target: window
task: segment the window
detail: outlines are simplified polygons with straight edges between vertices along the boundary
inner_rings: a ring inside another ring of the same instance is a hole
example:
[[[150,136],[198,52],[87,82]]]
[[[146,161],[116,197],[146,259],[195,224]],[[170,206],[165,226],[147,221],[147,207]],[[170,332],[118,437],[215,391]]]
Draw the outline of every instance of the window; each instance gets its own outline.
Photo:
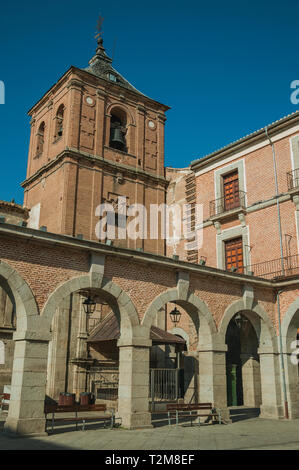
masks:
[[[240,206],[239,189],[239,183],[238,170],[223,176],[223,186],[224,206],[224,210],[228,211],[229,210],[236,208]]]
[[[230,271],[232,267],[236,268],[238,273],[243,273],[243,246],[242,237],[241,237],[230,240],[229,240],[225,242],[225,257],[226,269]]]
[[[37,141],[36,154],[36,158],[38,158],[43,153],[44,139],[45,128],[45,124],[46,123],[42,122],[39,127],[37,135]]]
[[[58,140],[63,134],[63,128],[64,110],[64,106],[65,105],[61,104],[58,109],[56,114],[55,121],[56,119],[55,125],[55,129],[54,140]]]

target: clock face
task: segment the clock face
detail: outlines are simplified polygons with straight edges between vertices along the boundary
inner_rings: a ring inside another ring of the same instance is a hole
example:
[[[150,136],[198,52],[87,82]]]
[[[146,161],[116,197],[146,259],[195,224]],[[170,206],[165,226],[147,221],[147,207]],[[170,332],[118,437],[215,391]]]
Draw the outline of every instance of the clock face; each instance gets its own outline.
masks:
[[[86,99],[86,103],[90,105],[92,105],[94,103],[92,98],[91,97],[87,97]]]
[[[149,121],[148,124],[148,125],[150,129],[154,129],[155,127],[155,123],[153,121]]]

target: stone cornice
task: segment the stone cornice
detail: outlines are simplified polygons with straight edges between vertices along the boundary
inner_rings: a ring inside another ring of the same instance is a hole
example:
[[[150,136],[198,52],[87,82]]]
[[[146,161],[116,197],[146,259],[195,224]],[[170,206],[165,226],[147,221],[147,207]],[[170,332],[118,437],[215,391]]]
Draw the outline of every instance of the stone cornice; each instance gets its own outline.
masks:
[[[33,175],[22,182],[21,186],[26,189],[26,187],[46,173],[65,158],[70,157],[79,160],[84,160],[89,163],[97,163],[102,169],[107,168],[115,172],[120,172],[123,174],[135,179],[137,177],[145,181],[152,181],[160,184],[166,188],[169,183],[165,178],[147,172],[143,170],[137,169],[124,164],[117,163],[99,156],[90,154],[74,149],[66,148],[53,160],[42,167]]]
[[[0,201],[0,211],[3,210],[7,213],[17,213],[22,215],[26,218],[28,218],[29,214],[29,209],[26,208],[12,202],[2,201]]]

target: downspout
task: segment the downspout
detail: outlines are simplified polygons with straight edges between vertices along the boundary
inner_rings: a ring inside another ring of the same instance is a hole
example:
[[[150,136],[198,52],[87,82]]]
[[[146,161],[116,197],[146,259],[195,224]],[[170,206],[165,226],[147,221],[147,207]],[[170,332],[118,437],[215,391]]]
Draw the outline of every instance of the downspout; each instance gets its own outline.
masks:
[[[285,418],[289,420],[288,405],[287,397],[286,382],[283,353],[282,337],[281,324],[281,318],[280,305],[279,296],[283,291],[283,289],[277,291],[277,303],[278,315],[279,337],[280,356],[281,364],[281,371],[283,386],[284,404]]]
[[[275,187],[275,193],[277,209],[278,222],[279,234],[280,245],[281,263],[282,275],[285,276],[284,263],[283,249],[282,234],[281,223],[280,208],[279,201],[278,184],[277,173],[276,158],[274,145],[270,138],[268,134],[267,125],[265,128],[265,133],[269,141],[272,148],[273,164],[274,171]]]

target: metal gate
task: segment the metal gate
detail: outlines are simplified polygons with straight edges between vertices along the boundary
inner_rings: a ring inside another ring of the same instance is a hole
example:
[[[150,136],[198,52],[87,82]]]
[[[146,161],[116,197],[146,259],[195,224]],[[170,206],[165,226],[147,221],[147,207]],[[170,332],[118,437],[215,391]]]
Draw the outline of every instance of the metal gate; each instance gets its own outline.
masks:
[[[152,403],[156,402],[167,401],[175,401],[182,397],[181,382],[181,376],[183,371],[179,369],[150,369],[150,395]]]

